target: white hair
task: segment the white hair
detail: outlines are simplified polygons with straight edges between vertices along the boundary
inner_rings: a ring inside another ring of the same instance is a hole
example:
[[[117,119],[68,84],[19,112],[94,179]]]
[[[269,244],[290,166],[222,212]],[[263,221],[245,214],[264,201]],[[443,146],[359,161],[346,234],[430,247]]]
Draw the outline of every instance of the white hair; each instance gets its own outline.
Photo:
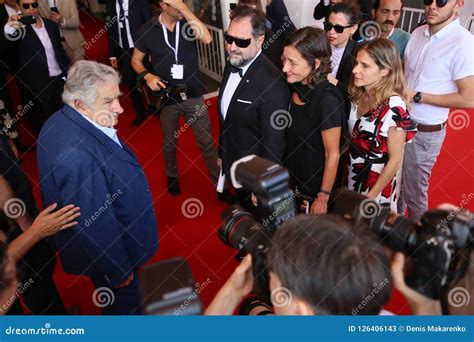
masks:
[[[91,108],[98,95],[98,86],[106,82],[120,82],[120,77],[117,71],[110,66],[93,61],[80,60],[74,63],[70,68],[67,75],[67,79],[62,96],[64,102],[72,106],[75,100],[79,100]]]

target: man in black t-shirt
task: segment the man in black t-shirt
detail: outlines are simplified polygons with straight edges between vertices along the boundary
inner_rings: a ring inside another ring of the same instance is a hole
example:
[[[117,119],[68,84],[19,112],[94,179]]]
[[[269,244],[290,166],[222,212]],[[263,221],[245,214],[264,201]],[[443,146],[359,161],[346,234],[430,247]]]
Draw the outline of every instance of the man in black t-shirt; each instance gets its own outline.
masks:
[[[181,0],[155,0],[162,9],[161,14],[144,24],[140,30],[132,59],[132,66],[139,76],[144,79],[152,91],[158,91],[165,88],[169,96],[166,101],[160,115],[161,126],[163,135],[163,156],[165,163],[165,173],[168,179],[168,192],[173,195],[178,195],[180,191],[178,180],[178,170],[176,158],[176,147],[178,138],[188,126],[193,129],[196,141],[201,151],[213,185],[217,182],[219,170],[217,164],[217,152],[214,146],[208,112],[202,96],[204,91],[198,64],[197,39],[205,44],[211,43],[212,39],[210,32],[206,27]],[[151,57],[152,71],[147,71],[142,62],[148,53]],[[186,124],[182,127],[178,127],[178,119],[183,114]]]

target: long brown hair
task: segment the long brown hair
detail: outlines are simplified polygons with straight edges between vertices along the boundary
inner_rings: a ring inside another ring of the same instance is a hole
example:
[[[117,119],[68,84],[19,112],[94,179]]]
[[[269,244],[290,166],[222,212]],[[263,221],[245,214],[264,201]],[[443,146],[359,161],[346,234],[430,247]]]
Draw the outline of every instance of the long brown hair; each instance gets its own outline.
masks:
[[[360,46],[357,52],[365,50],[371,58],[377,65],[381,69],[385,68],[389,71],[387,75],[382,77],[378,84],[371,90],[371,92],[375,102],[374,107],[380,105],[392,95],[397,94],[401,96],[407,105],[409,104],[408,93],[401,60],[399,53],[395,45],[387,39],[379,38],[366,43]],[[355,87],[352,74],[349,86],[349,93],[353,102],[358,104],[365,92],[364,87]]]

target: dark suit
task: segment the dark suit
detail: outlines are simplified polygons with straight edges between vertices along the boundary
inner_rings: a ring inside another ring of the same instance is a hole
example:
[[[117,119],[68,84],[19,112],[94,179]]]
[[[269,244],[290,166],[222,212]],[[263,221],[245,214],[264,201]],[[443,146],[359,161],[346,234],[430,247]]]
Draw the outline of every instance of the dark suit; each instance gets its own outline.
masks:
[[[147,180],[143,170],[132,151],[121,141],[123,148],[88,121],[74,109],[66,105],[46,122],[39,136],[38,151],[38,164],[43,202],[45,206],[55,202],[62,206],[72,203],[80,207],[81,214],[78,225],[55,235],[55,240],[65,272],[90,276],[96,287],[109,287],[114,291],[115,301],[111,307],[104,308],[104,313],[123,314],[137,313],[139,309],[138,283],[136,279],[131,285],[121,289],[115,287],[122,283],[143,264],[153,256],[158,245],[157,225],[152,198]]]
[[[281,73],[263,53],[249,66],[234,93],[224,120],[220,105],[227,81],[231,72],[229,62],[225,67],[223,79],[219,94],[219,118],[220,124],[219,147],[219,156],[222,160],[223,173],[227,175],[233,162],[247,155],[254,154],[281,164],[285,146],[285,129],[275,129],[274,119],[271,115],[279,111],[287,111],[290,99],[290,92],[288,86]]]
[[[52,276],[56,262],[56,257],[54,252],[50,247],[46,240],[41,240],[22,258],[17,267],[20,282],[25,283],[31,278],[31,285],[23,291],[21,295],[23,302],[31,313],[37,315],[52,315],[67,314],[53,281]],[[26,212],[34,219],[38,214],[38,209],[27,177],[10,147],[6,135],[0,134],[0,173],[6,180],[18,199],[19,199],[25,204]],[[16,299],[8,314],[16,315],[23,314],[22,306]],[[21,229],[17,225],[8,235],[8,242],[12,241],[22,233]]]
[[[8,86],[6,80],[6,75],[14,69],[15,65],[15,55],[12,51],[14,47],[13,42],[7,39],[6,40],[6,35],[2,33],[0,36],[0,99],[4,101],[6,106],[9,111],[12,111],[13,107],[10,95],[8,91]],[[5,4],[0,4],[0,27],[3,31],[3,28],[8,20],[8,13],[5,7]]]
[[[350,107],[350,103],[348,91],[348,87],[351,79],[354,62],[358,46],[357,41],[350,39],[347,44],[345,48],[341,59],[336,77],[338,81],[337,87],[341,92],[344,98],[345,102],[345,112],[347,116],[349,113]]]
[[[109,51],[109,58],[117,58],[123,79],[131,93],[131,97],[136,113],[138,119],[143,119],[145,114],[142,94],[139,90],[136,81],[137,76],[131,65],[131,58],[133,54],[133,48],[128,49],[124,49],[119,45],[120,39],[118,14],[116,8],[116,0],[108,0],[106,4],[107,22],[112,23],[108,29]],[[152,11],[148,0],[129,0],[128,19],[131,37],[134,43],[138,40],[138,33],[142,25],[149,21],[152,17]]]
[[[43,18],[43,23],[51,42],[54,52],[55,58],[62,72],[60,76],[50,77],[49,72],[46,52],[44,47],[38,36],[31,25],[27,25],[24,30],[24,37],[15,41],[14,45],[18,63],[21,66],[15,76],[20,86],[26,89],[35,96],[35,101],[41,108],[42,112],[46,120],[50,116],[62,106],[62,101],[61,97],[64,83],[61,77],[65,76],[69,65],[69,61],[62,46],[61,41],[59,27],[55,22]],[[36,130],[39,130],[41,124],[36,116],[36,121],[33,122]]]

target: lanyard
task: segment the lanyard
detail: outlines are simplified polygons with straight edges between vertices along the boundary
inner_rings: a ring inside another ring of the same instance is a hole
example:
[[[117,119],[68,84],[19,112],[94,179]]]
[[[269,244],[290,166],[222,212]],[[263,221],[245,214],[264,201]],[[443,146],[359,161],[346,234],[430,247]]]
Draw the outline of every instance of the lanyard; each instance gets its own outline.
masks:
[[[176,47],[175,48],[171,46],[169,42],[167,30],[165,26],[162,22],[161,19],[161,14],[160,16],[160,21],[163,31],[163,35],[166,43],[168,47],[172,49],[175,55],[175,60],[177,65],[178,63],[178,52],[180,36],[180,21],[177,21],[175,29],[175,43]]]

